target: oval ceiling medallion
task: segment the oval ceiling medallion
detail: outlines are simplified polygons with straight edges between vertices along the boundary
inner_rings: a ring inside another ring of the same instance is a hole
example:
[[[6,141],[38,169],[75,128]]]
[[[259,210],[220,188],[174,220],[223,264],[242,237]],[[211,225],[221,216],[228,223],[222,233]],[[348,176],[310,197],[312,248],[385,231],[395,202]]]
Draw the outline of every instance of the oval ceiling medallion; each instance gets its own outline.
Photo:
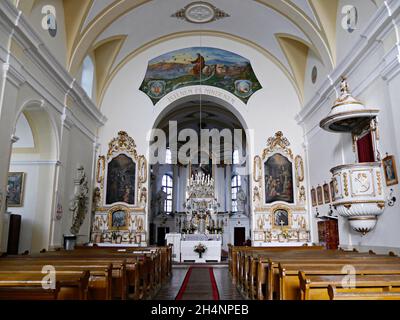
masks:
[[[195,23],[206,23],[211,21],[214,20],[215,16],[215,11],[213,7],[209,4],[207,3],[192,3],[186,8],[185,12],[185,16],[188,21]]]
[[[209,3],[201,1],[197,1],[191,3],[182,9],[179,10],[171,16],[177,18],[186,20],[186,21],[191,23],[202,24],[207,23],[221,19],[230,16],[228,14]]]

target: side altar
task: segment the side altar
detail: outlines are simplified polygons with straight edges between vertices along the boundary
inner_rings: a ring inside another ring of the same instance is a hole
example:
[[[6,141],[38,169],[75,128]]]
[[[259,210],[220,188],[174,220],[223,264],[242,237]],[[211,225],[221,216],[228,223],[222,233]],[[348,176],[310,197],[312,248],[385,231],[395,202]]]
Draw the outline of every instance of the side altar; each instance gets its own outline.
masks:
[[[167,244],[173,244],[173,248],[174,261],[179,262],[193,262],[197,263],[208,262],[220,262],[221,258],[223,223],[223,218],[219,217],[218,211],[219,205],[215,196],[215,184],[213,178],[203,173],[198,173],[188,179],[187,190],[187,199],[184,205],[186,211],[180,215],[180,234],[166,234]]]

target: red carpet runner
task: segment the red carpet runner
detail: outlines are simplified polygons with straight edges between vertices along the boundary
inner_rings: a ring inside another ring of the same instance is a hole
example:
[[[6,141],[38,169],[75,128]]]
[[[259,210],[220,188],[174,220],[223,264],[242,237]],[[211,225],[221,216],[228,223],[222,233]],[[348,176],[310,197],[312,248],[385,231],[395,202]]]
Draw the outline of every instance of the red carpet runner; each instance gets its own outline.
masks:
[[[214,273],[212,267],[190,266],[186,274],[180,289],[175,299],[176,300],[219,300],[219,294],[217,285],[215,279]]]

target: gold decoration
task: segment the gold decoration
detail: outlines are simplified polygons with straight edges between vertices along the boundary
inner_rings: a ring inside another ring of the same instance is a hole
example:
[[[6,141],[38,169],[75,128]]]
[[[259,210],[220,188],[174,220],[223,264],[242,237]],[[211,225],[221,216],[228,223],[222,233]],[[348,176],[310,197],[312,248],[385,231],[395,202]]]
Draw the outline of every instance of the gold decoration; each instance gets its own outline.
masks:
[[[383,210],[385,206],[385,203],[383,202],[378,202],[377,205],[379,209]]]
[[[342,205],[346,207],[346,206],[350,206],[353,204],[361,204],[372,203],[376,203],[380,208],[383,204],[383,208],[385,205],[385,201],[379,200],[351,200],[353,201],[339,202],[335,202],[334,205],[335,209],[338,206]]]
[[[258,186],[255,186],[253,190],[253,202],[257,203],[257,204],[261,202],[261,198],[260,191]]]
[[[109,230],[128,230],[129,228],[129,217],[130,213],[128,208],[126,206],[118,205],[117,206],[113,206],[112,208],[108,210],[108,226]],[[121,211],[125,213],[124,218],[124,225],[119,227],[115,226],[113,226],[113,214],[118,211]]]
[[[381,195],[382,195],[382,189],[381,174],[378,170],[376,173],[377,180],[378,190],[378,194]]]
[[[145,183],[147,180],[147,161],[146,159],[142,154],[139,158],[139,180],[141,183]]]
[[[280,204],[273,206],[271,209],[272,214],[270,215],[271,219],[271,226],[273,229],[288,230],[292,228],[292,209],[288,206]],[[279,226],[274,223],[275,222],[274,219],[276,215],[279,211],[283,211],[287,212],[288,225],[283,225]]]
[[[139,203],[143,204],[144,206],[147,202],[147,189],[146,187],[142,187],[140,193],[139,199]]]
[[[344,186],[345,196],[348,197],[349,195],[348,188],[347,173],[343,173],[343,178]]]
[[[107,155],[107,159],[109,159],[114,153],[118,153],[124,151],[132,155],[135,160],[137,160],[137,156],[136,145],[133,138],[132,138],[124,131],[119,131],[118,133],[118,137],[111,140],[109,144],[109,149]]]
[[[305,187],[303,186],[301,186],[299,190],[299,202],[305,202],[306,200],[306,194]]]
[[[254,157],[253,164],[253,179],[255,182],[259,182],[261,179],[261,159],[258,155]]]
[[[105,162],[105,156],[100,156],[98,157],[97,166],[97,174],[96,179],[98,183],[102,183],[103,179],[104,181]]]
[[[276,132],[274,137],[272,137],[268,138],[267,143],[267,148],[263,150],[263,154],[262,156],[264,160],[268,153],[271,153],[277,149],[281,149],[290,156],[291,159],[293,159],[293,155],[292,151],[289,147],[290,143],[286,137],[284,137],[282,131],[277,131],[279,132]]]
[[[297,155],[295,159],[296,176],[296,180],[297,186],[298,188],[300,186],[300,182],[304,181],[304,165],[302,157],[299,155]]]
[[[258,227],[258,229],[259,231],[263,231],[264,229],[264,219],[262,215],[260,215],[257,221]]]

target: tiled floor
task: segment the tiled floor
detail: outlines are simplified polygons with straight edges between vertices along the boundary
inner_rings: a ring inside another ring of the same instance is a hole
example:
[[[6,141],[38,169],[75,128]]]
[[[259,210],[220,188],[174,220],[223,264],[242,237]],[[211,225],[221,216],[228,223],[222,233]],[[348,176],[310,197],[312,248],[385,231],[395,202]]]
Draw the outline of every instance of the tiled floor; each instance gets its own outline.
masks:
[[[228,266],[219,264],[220,265],[207,265],[207,267],[213,267],[214,275],[218,287],[219,295],[221,300],[242,300],[243,298],[232,283],[228,271]],[[157,300],[174,300],[178,293],[190,265],[173,265],[173,272],[172,276],[168,282],[164,284],[154,299]],[[201,279],[202,275],[199,274],[198,276],[191,279],[191,288],[188,288],[187,294],[185,294],[186,297],[194,300],[201,299],[209,299],[210,296],[209,289],[210,288],[208,271],[204,273],[204,279]]]

